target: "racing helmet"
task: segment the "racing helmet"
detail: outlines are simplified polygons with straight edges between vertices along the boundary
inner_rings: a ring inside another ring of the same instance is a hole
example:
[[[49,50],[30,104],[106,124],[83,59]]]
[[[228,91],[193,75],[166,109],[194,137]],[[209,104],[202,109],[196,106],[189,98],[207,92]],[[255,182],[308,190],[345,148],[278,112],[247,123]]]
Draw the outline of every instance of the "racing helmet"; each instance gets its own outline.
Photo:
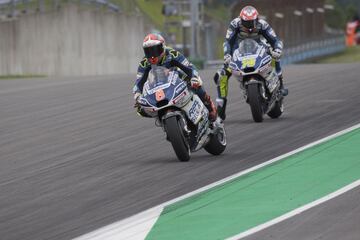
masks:
[[[165,41],[163,37],[159,34],[148,34],[144,39],[143,44],[143,48],[145,56],[151,64],[158,64],[162,58],[165,54]]]
[[[252,32],[256,27],[258,20],[258,16],[259,16],[258,12],[255,7],[249,6],[245,6],[241,11],[239,16],[241,20],[241,24],[244,28],[250,32]]]

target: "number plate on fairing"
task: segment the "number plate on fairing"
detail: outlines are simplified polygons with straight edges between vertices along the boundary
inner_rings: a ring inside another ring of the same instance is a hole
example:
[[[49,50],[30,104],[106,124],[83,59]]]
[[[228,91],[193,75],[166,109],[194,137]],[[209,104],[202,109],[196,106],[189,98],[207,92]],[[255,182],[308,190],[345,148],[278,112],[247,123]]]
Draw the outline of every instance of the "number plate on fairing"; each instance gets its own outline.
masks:
[[[206,118],[207,117],[206,115],[205,106],[197,95],[193,95],[193,99],[186,104],[182,109],[185,111],[189,119],[195,124],[197,124],[202,118]]]

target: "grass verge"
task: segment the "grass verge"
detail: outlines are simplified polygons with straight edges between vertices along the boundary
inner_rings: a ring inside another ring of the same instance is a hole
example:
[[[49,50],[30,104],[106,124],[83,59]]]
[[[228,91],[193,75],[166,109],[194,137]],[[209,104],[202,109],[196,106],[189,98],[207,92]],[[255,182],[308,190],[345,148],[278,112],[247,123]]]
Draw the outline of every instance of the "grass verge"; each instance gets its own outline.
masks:
[[[45,75],[0,75],[0,80],[6,80],[17,79],[32,78],[43,78],[47,76]]]
[[[330,56],[320,59],[316,60],[315,63],[349,63],[360,62],[360,46],[353,46],[355,47],[350,47],[346,48],[346,50],[340,53]]]

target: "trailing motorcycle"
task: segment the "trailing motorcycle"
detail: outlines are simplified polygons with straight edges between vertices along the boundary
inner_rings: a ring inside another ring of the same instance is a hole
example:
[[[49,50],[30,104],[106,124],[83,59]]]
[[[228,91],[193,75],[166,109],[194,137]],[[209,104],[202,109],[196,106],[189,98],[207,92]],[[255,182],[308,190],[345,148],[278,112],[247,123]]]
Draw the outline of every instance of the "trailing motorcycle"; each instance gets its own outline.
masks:
[[[270,54],[271,49],[265,44],[261,42],[259,43],[252,39],[245,39],[240,42],[238,49],[234,51],[229,67],[234,76],[236,76],[240,83],[240,88],[242,89],[244,97],[250,106],[254,122],[262,122],[264,114],[266,114],[272,118],[276,118],[280,117],[284,110],[283,100],[283,96],[280,91],[280,82],[275,69],[272,65],[272,58]]]
[[[209,112],[203,103],[182,78],[183,74],[175,68],[168,69],[164,67],[153,65],[149,74],[148,79],[144,85],[143,92],[138,101],[142,109],[150,116],[156,119],[154,123],[165,131],[167,140],[170,141],[177,156],[180,161],[189,161],[191,153],[199,150],[203,148],[212,155],[219,155],[226,149],[226,135],[224,126],[219,119],[214,122],[210,122],[208,118]]]

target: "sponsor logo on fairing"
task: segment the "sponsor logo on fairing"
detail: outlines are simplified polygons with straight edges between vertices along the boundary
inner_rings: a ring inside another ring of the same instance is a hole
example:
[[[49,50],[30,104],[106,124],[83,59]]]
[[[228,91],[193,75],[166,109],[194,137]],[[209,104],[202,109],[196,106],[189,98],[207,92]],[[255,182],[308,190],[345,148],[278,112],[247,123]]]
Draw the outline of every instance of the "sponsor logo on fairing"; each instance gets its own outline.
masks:
[[[147,101],[146,99],[141,97],[141,98],[137,101],[141,104],[139,105],[150,106],[150,105]]]
[[[179,94],[182,90],[183,91],[186,86],[185,82],[183,82],[177,86],[175,91],[175,95]]]
[[[187,91],[184,91],[180,94],[175,98],[174,98],[172,102],[174,103],[172,104],[176,104],[180,102],[181,99],[182,101],[182,99],[187,93]]]
[[[201,112],[201,106],[200,104],[196,99],[193,103],[193,104],[189,111],[189,117],[192,122],[196,122]]]
[[[176,71],[171,71],[169,74],[168,78],[172,85],[176,85],[176,82],[179,77],[179,73]]]
[[[206,128],[208,120],[208,114],[206,114],[205,110],[202,111],[203,121],[200,123],[198,131],[198,136],[201,137],[206,133],[207,128]]]

